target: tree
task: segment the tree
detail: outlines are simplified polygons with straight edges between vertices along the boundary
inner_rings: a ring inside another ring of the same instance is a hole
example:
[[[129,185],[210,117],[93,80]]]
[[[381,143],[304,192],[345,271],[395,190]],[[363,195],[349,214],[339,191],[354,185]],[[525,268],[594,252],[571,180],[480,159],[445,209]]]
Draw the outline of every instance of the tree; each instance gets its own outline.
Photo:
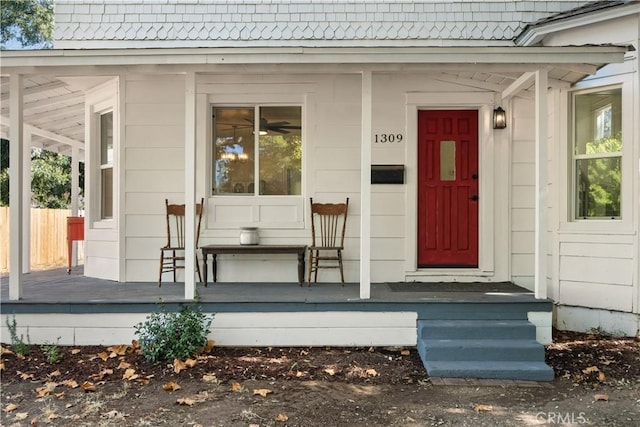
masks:
[[[69,157],[40,149],[33,149],[31,153],[31,176],[32,180],[31,187],[31,206],[39,208],[67,209],[71,201],[71,163]],[[0,206],[9,206],[9,141],[3,139],[0,145]],[[84,172],[83,163],[80,163],[79,192],[83,194],[84,180]]]
[[[7,42],[14,40],[18,42],[22,47],[35,46],[42,48],[51,48],[53,40],[54,12],[53,7],[53,0],[5,0],[0,1],[1,13],[1,23],[0,27],[1,43],[3,50],[6,46]]]

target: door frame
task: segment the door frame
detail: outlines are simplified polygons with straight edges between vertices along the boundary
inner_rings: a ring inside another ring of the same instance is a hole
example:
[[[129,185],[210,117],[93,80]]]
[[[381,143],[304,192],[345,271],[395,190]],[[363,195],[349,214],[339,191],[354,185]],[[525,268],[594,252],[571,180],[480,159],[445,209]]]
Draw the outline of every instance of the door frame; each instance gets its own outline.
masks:
[[[491,92],[458,92],[420,93],[412,92],[405,95],[407,145],[406,150],[406,201],[407,211],[405,227],[405,280],[416,280],[471,281],[509,280],[510,275],[510,214],[509,209],[511,165],[508,130],[495,131],[491,123],[493,110],[501,101],[499,95]],[[453,268],[417,268],[417,240],[418,236],[417,215],[417,170],[418,110],[448,110],[465,109],[478,111],[478,171],[480,179],[479,185],[478,234],[478,267],[465,269]],[[507,166],[497,171],[494,166],[498,161]]]

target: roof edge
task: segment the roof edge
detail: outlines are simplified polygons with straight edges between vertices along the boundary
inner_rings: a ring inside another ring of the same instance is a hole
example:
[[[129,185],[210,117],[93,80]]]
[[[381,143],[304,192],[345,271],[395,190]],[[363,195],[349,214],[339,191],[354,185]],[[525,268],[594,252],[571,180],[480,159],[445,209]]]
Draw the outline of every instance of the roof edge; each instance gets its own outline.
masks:
[[[546,22],[528,24],[514,40],[516,46],[529,47],[537,45],[548,35],[560,31],[567,30],[604,21],[627,16],[640,12],[640,2],[633,2],[625,4],[616,4],[606,8],[595,10],[579,15],[553,20],[546,20]]]
[[[198,65],[251,64],[441,64],[534,64],[616,62],[621,62],[628,48],[623,46],[588,46],[542,47],[437,47],[391,48],[368,47],[356,48],[265,48],[178,48],[83,50],[2,51],[3,75],[13,68],[113,66],[150,65],[178,65],[183,66]]]

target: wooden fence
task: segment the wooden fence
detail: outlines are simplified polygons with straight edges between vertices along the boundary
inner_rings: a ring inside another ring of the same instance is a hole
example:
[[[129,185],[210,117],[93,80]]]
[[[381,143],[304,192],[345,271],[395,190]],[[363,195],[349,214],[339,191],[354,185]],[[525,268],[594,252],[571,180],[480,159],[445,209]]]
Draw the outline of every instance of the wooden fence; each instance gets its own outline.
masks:
[[[54,209],[37,209],[31,208],[31,252],[30,261],[31,269],[36,270],[67,266],[67,232],[66,227],[67,217],[72,215],[70,210]],[[9,269],[9,234],[10,220],[8,207],[0,207],[0,273],[7,273]],[[83,261],[84,243],[78,241],[78,260]]]

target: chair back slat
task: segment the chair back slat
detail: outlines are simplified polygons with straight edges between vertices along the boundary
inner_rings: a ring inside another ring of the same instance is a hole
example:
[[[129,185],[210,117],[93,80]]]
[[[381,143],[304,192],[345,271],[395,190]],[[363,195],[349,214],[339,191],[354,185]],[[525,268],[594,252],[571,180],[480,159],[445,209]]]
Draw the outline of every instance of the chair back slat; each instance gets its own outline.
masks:
[[[185,247],[185,214],[186,210],[184,204],[169,204],[168,200],[165,198],[166,214],[167,238],[166,247],[183,248]],[[202,198],[200,203],[196,204],[196,247],[198,247],[201,228],[201,224],[203,209],[204,199]]]
[[[345,233],[349,199],[347,198],[345,203],[331,204],[314,203],[311,197],[312,237],[312,246],[333,247],[343,247]]]

